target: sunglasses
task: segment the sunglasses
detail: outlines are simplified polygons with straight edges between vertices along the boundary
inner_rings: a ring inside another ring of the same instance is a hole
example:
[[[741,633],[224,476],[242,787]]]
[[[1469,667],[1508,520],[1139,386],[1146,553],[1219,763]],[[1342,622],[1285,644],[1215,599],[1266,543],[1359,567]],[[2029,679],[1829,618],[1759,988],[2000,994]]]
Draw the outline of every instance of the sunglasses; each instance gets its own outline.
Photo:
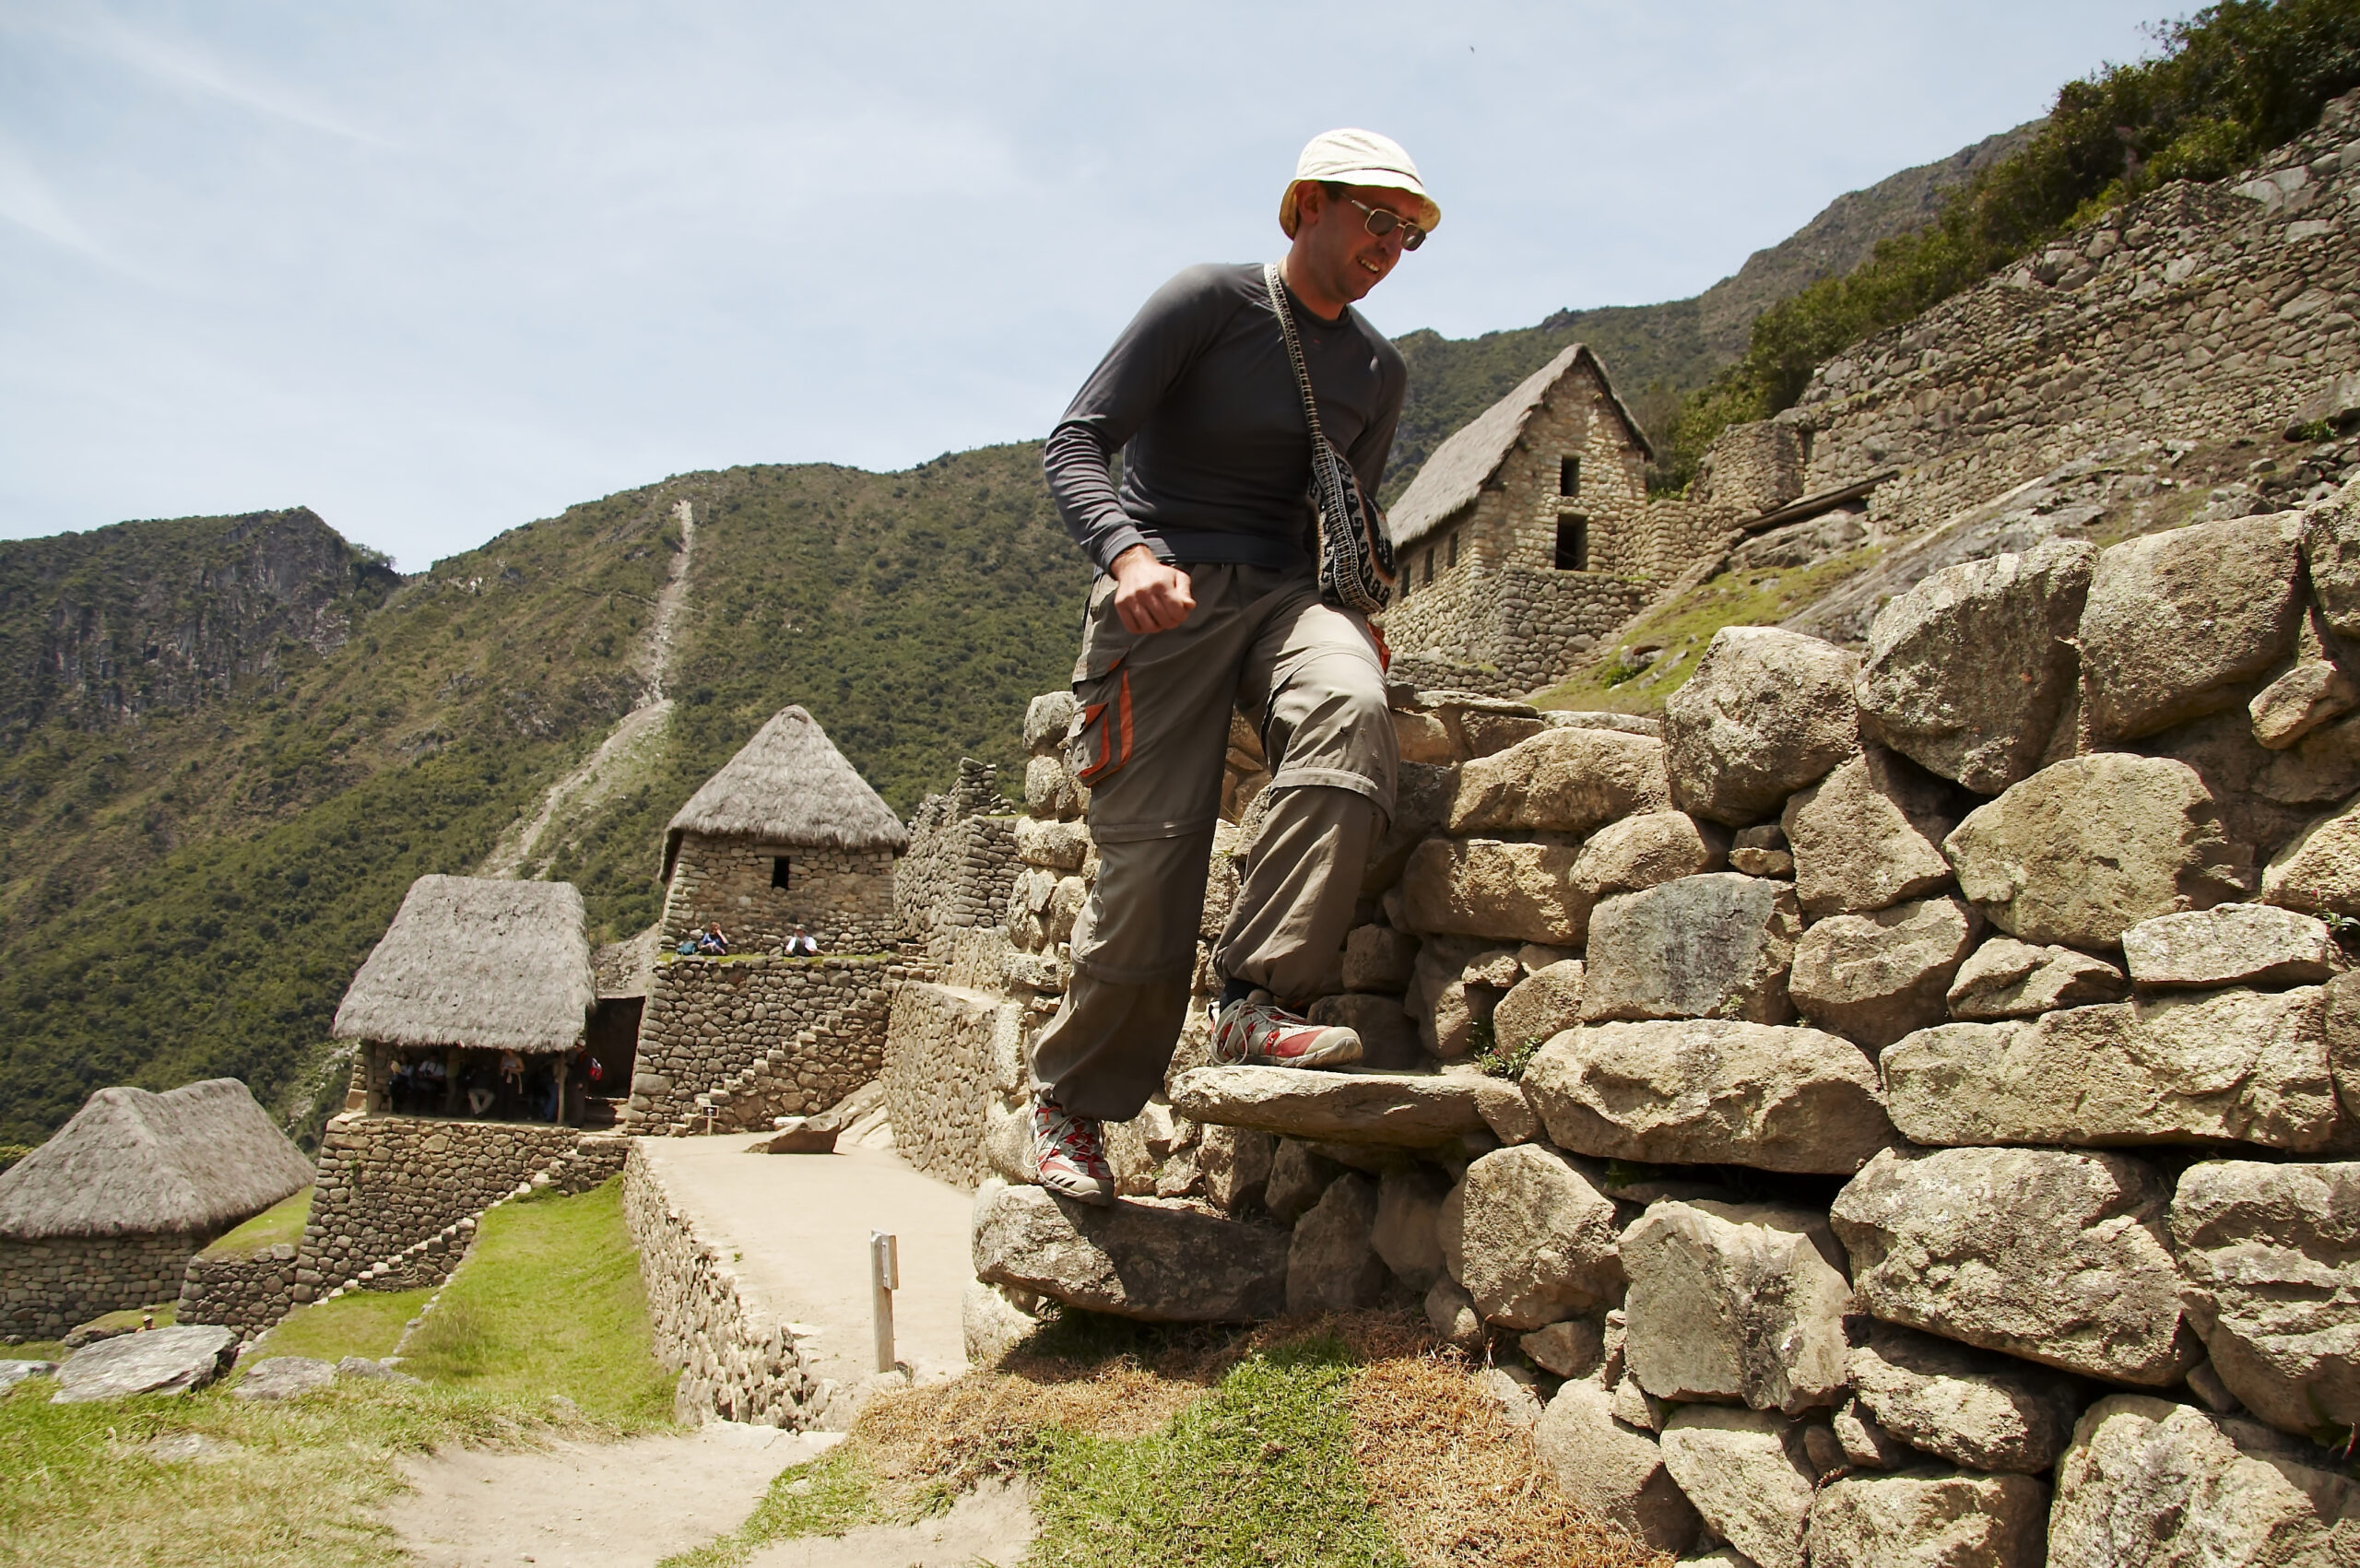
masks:
[[[1365,227],[1368,233],[1380,238],[1391,233],[1398,228],[1403,231],[1402,246],[1405,251],[1414,251],[1421,247],[1428,232],[1387,209],[1378,208],[1346,195],[1345,201],[1365,213]]]

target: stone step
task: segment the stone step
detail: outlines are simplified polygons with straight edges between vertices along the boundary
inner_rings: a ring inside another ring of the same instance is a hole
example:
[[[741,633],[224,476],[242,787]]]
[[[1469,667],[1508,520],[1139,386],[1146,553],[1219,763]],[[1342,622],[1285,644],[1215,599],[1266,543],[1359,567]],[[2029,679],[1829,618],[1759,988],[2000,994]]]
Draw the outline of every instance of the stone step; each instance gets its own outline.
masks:
[[[1150,1322],[1251,1322],[1277,1317],[1285,1312],[1290,1232],[1274,1227],[1219,1218],[1178,1202],[1127,1198],[1105,1209],[1061,1198],[1036,1185],[1010,1186],[995,1180],[979,1189],[974,1213],[974,1263],[978,1279],[1044,1294],[1077,1308]]]
[[[1439,1147],[1465,1135],[1491,1131],[1508,1143],[1529,1141],[1538,1132],[1537,1121],[1516,1085],[1479,1074],[1422,1074],[1371,1070],[1335,1072],[1284,1067],[1213,1066],[1187,1069],[1174,1081],[1169,1098],[1174,1111],[1195,1121],[1254,1129],[1304,1139],[1413,1149]]]

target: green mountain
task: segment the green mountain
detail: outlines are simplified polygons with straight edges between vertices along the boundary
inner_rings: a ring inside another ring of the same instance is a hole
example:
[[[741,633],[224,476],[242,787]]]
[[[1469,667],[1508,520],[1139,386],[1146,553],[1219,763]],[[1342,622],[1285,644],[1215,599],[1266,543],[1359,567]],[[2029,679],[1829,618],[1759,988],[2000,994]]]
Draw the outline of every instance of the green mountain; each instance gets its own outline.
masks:
[[[1768,307],[1824,278],[1843,276],[1870,257],[1880,241],[1922,229],[1939,217],[1944,194],[2025,146],[2043,123],[2034,122],[1974,144],[1941,160],[1903,171],[1868,188],[1839,196],[1795,234],[1751,255],[1739,271],[1695,297],[1654,304],[1559,311],[1537,324],[1456,341],[1422,329],[1396,340],[1410,368],[1409,394],[1384,489],[1387,501],[1398,495],[1437,444],[1572,342],[1586,342],[1600,356],[1625,401],[1651,435],[1667,431],[1682,399],[1746,352],[1752,323]]]
[[[1087,577],[1047,503],[1035,443],[974,451],[887,476],[827,466],[751,467],[678,477],[568,510],[403,580],[306,511],[133,525],[0,547],[0,1145],[40,1140],[99,1086],[237,1075],[293,1119],[340,1091],[322,1046],[337,998],[417,874],[474,870],[652,689],[649,631],[684,540],[674,507],[693,506],[695,547],[670,641],[665,721],[626,783],[540,836],[531,868],[581,884],[600,939],[630,934],[655,916],[660,830],[686,796],[780,706],[801,701],[898,810],[950,776],[960,755],[1018,763],[1016,719],[1028,697],[1064,679]]]

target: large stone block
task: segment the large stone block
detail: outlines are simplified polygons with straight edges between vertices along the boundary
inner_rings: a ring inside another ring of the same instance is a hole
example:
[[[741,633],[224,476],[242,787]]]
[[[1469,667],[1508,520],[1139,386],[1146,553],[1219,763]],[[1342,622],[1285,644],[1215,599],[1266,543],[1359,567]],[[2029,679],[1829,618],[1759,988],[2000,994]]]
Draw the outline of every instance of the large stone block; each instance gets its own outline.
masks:
[[[1570,885],[1589,902],[1613,893],[1639,890],[1682,878],[1724,869],[1729,850],[1729,831],[1717,824],[1702,822],[1680,811],[1646,811],[1606,825],[1584,842],[1570,875]]]
[[[2348,1117],[2360,1117],[2360,973],[2346,973],[2327,986],[2324,1023],[2330,1071],[2335,1079],[2340,1101]]]
[[[1591,918],[1582,1011],[1585,1021],[1731,1017],[1766,1025],[1783,1022],[1793,1016],[1786,978],[1801,923],[1790,884],[1731,873],[1715,872],[1601,901]]]
[[[1404,760],[1397,768],[1395,808],[1383,834],[1371,849],[1361,889],[1361,897],[1374,902],[1399,880],[1410,857],[1419,844],[1442,831],[1457,787],[1456,767],[1425,765]]]
[[[1209,1123],[1199,1130],[1197,1148],[1197,1167],[1204,1184],[1206,1201],[1226,1213],[1235,1214],[1250,1208],[1262,1201],[1275,1154],[1277,1139],[1268,1132]]]
[[[2215,804],[2193,769],[2177,760],[2106,753],[2069,759],[2042,770],[1969,815],[1943,843],[1965,895],[2000,929],[2032,944],[2058,943],[2101,950],[2117,948],[2124,929],[2147,919],[2242,899],[2251,884],[2250,849],[2227,840]]]
[[[1444,1277],[1444,1260],[1439,1233],[1440,1209],[1450,1187],[1432,1167],[1421,1164],[1387,1172],[1379,1179],[1377,1209],[1371,1237],[1373,1248],[1397,1279],[1421,1295]]]
[[[2360,644],[2360,498],[2347,487],[2339,496],[2308,510],[2303,516],[2303,548],[2311,589],[2324,620],[2336,636]]]
[[[1949,808],[1949,787],[1882,747],[1871,747],[1836,768],[1826,779],[1789,798],[1781,819],[1788,843],[1799,901],[1806,911],[1818,914],[1872,911],[1948,887],[1953,875],[1940,845],[1957,822]]]
[[[1498,753],[1469,761],[1462,768],[1448,819],[1449,832],[1459,835],[1504,830],[1547,831],[1583,834],[1634,813],[1661,810],[1669,805],[1662,743],[1649,737],[1589,728],[1546,729]]]
[[[1476,937],[1434,937],[1421,944],[1403,1006],[1418,1032],[1421,1046],[1433,1056],[1446,1062],[1464,1057],[1475,1048],[1479,1028],[1491,1022],[1496,1005],[1521,972],[1515,949],[1494,946]]]
[[[2301,521],[2291,513],[2201,525],[2137,537],[2105,549],[2096,561],[2078,633],[2082,653],[2083,719],[2094,737],[2115,742],[2152,734],[2186,719],[2244,701],[2244,686],[2292,654],[2299,612]]]
[[[1654,1204],[1621,1237],[1620,1253],[1627,1277],[1625,1363],[1647,1393],[1670,1401],[1735,1402],[1789,1414],[1835,1403],[1845,1387],[1847,1348],[1844,1317],[1851,1301],[1843,1252],[1823,1216],[1776,1205],[1665,1201]]]
[[[1149,1322],[1244,1322],[1277,1317],[1286,1309],[1290,1236],[1281,1230],[1210,1216],[1177,1203],[1125,1199],[1104,1209],[1055,1197],[1043,1188],[986,1182],[976,1196],[973,1236],[975,1276],[988,1283],[1022,1289],[1085,1309]]]
[[[1698,1405],[1674,1410],[1663,1427],[1660,1443],[1664,1464],[1708,1528],[1759,1568],[1805,1568],[1804,1538],[1816,1477],[1805,1455],[1800,1424],[1772,1412]]]
[[[2207,1346],[2213,1371],[2251,1413],[2292,1433],[2342,1439],[2360,1421],[2360,1163],[2276,1164],[2224,1161],[2197,1164],[2182,1173],[2170,1211],[2170,1226],[2185,1277],[2189,1320]]]
[[[1330,1183],[1341,1173],[1345,1167],[1313,1149],[1306,1142],[1291,1138],[1280,1138],[1265,1185],[1264,1203],[1268,1214],[1280,1224],[1292,1224],[1314,1206]]]
[[[1080,704],[1069,690],[1042,694],[1032,699],[1028,705],[1023,724],[1023,737],[1028,752],[1035,755],[1051,754],[1062,749],[1071,722],[1078,713]]]
[[[1377,924],[1356,926],[1348,934],[1342,966],[1342,982],[1350,991],[1400,994],[1407,988],[1419,946],[1416,937]]]
[[[1593,1381],[1568,1380],[1551,1400],[1533,1433],[1536,1451],[1569,1500],[1608,1524],[1664,1552],[1682,1553],[1693,1544],[1701,1524],[1696,1512],[1666,1468],[1657,1441],[1614,1419],[1610,1393]]]
[[[1173,1080],[1170,1091],[1173,1109],[1193,1120],[1258,1130],[1291,1138],[1337,1143],[1369,1143],[1405,1148],[1436,1148],[1489,1127],[1481,1107],[1486,1100],[1521,1098],[1516,1085],[1476,1073],[1422,1074],[1368,1071],[1326,1072],[1271,1067],[1216,1066],[1186,1069]]]
[[[2307,1568],[2360,1562],[2360,1484],[2328,1468],[2321,1451],[2298,1444],[2256,1422],[2218,1418],[2193,1407],[2135,1394],[2104,1397],[2083,1415],[2057,1473],[2057,1493],[2048,1519],[2047,1568]]]
[[[2248,705],[2248,716],[2254,740],[2266,749],[2279,751],[2295,745],[2321,725],[2360,707],[2360,684],[2337,663],[2320,659],[2298,664],[2256,695]]]
[[[1739,1164],[1774,1171],[1850,1173],[1895,1139],[1873,1066],[1851,1043],[1817,1030],[1703,1020],[1609,1024],[1567,1032],[1537,1052],[1524,1077],[1525,1093],[1558,1145],[1583,1154],[1650,1162]]]
[[[2122,937],[2130,977],[2142,988],[2208,988],[2241,984],[2274,986],[2321,984],[2344,966],[2327,925],[2314,917],[2264,904],[2223,904],[2205,911],[2162,916],[2129,928]]]
[[[1980,794],[1994,794],[2033,773],[2060,714],[2072,698],[2078,667],[2071,641],[2081,618],[2097,550],[2083,541],[2057,539],[2024,554],[2004,554],[1937,571],[1884,606],[1871,625],[1858,685],[1861,734]]]
[[[1831,1209],[1831,1223],[1849,1252],[1857,1302],[1878,1318],[2072,1372],[2142,1386],[2169,1387],[2197,1358],[2196,1341],[2182,1324],[2178,1278],[2163,1229],[2168,1189],[2153,1167],[2117,1154],[2027,1149],[1949,1149],[1882,1152],[1844,1188]]]
[[[2321,1150],[2336,1136],[2341,1119],[2324,1035],[2324,996],[2318,986],[2283,993],[2227,990],[2061,1010],[2023,1022],[1947,1024],[1919,1032],[1891,1046],[1882,1057],[1888,1110],[1905,1137],[1923,1145],[2057,1144],[2106,1147],[2200,1141],[2245,1141],[2294,1151]]]
[[[1613,1202],[1562,1154],[1537,1143],[1493,1150],[1469,1164],[1462,1182],[1441,1208],[1438,1223],[1444,1252],[1486,1322],[1525,1331],[1602,1305],[1622,1282]]]
[[[1823,777],[1858,748],[1858,714],[1852,686],[1856,657],[1819,639],[1773,627],[1728,627],[1716,633],[1690,679],[1667,701],[1664,718],[1666,752],[1671,803],[1683,811],[1741,827],[1775,814],[1788,795]]]
[[[1507,941],[1576,946],[1584,939],[1590,910],[1570,886],[1570,873],[1578,852],[1570,846],[1545,843],[1504,843],[1487,840],[1429,839],[1412,853],[1400,881],[1405,918],[1415,932],[1469,936]]]
[[[173,1326],[108,1338],[75,1350],[56,1370],[58,1386],[50,1402],[66,1404],[127,1397],[137,1395],[180,1395],[208,1385],[233,1362],[239,1337],[231,1328],[216,1326]]]
[[[1947,991],[1981,930],[1981,917],[1955,898],[1934,898],[1861,914],[1835,915],[1816,922],[1797,941],[1788,987],[1795,1006],[1815,1024],[1831,1029],[1865,1046],[1876,1049],[1944,1019]]]
[[[2034,1016],[2063,1008],[2110,1002],[2129,995],[2129,982],[2121,971],[2105,961],[2061,946],[2037,947],[2003,937],[1986,941],[1963,963],[1945,997],[1953,1017],[1964,1020],[1990,1020]]]
[[[1581,960],[1563,960],[1528,973],[1501,998],[1493,1014],[1493,1036],[1502,1050],[1516,1050],[1529,1043],[1544,1042],[1562,1031],[1578,1026],[1580,1005],[1585,987],[1586,967]]]
[[[1028,760],[1025,774],[1025,798],[1028,813],[1036,819],[1069,820],[1081,817],[1087,803],[1087,792],[1077,784],[1062,755],[1036,755]]]
[[[2261,899],[2272,905],[2319,914],[2360,915],[2360,796],[2348,805],[2311,824],[2270,860],[2261,876]]]
[[[1316,1205],[1297,1221],[1288,1246],[1286,1278],[1286,1309],[1291,1314],[1351,1311],[1372,1306],[1383,1298],[1387,1279],[1387,1268],[1372,1244],[1379,1208],[1377,1184],[1365,1175],[1347,1173],[1330,1185]]]
[[[1973,1470],[2036,1474],[2049,1470],[2070,1439],[2081,1402],[2069,1380],[2052,1372],[1892,1324],[1873,1323],[1863,1344],[1851,1350],[1846,1367],[1857,1400],[1885,1433],[1924,1452]]]
[[[1812,1568],[2042,1568],[2050,1500],[2048,1488],[2026,1474],[1976,1475],[1926,1468],[1887,1476],[1847,1477],[1830,1483],[1814,1500],[1806,1539]]]
[[[1028,817],[1019,819],[1014,825],[1014,842],[1019,857],[1028,866],[1064,872],[1078,872],[1082,867],[1092,845],[1086,825],[1079,822],[1044,820]]]

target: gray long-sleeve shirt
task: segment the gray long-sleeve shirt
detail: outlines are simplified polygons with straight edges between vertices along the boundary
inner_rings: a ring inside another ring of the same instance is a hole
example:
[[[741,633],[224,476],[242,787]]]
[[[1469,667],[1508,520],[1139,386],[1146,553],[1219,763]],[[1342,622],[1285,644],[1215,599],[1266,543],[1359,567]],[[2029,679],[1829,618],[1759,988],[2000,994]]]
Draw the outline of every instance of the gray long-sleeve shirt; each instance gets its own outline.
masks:
[[[1306,500],[1310,448],[1300,395],[1257,263],[1188,267],[1157,290],[1115,342],[1050,435],[1043,456],[1049,486],[1068,529],[1102,572],[1125,550],[1143,542],[1166,561],[1290,568],[1311,560],[1313,520]],[[1406,386],[1406,369],[1398,352],[1355,311],[1326,324],[1289,295],[1326,436],[1342,451],[1373,497],[1392,443]],[[1111,457],[1118,449],[1125,456],[1119,489],[1111,474]]]

